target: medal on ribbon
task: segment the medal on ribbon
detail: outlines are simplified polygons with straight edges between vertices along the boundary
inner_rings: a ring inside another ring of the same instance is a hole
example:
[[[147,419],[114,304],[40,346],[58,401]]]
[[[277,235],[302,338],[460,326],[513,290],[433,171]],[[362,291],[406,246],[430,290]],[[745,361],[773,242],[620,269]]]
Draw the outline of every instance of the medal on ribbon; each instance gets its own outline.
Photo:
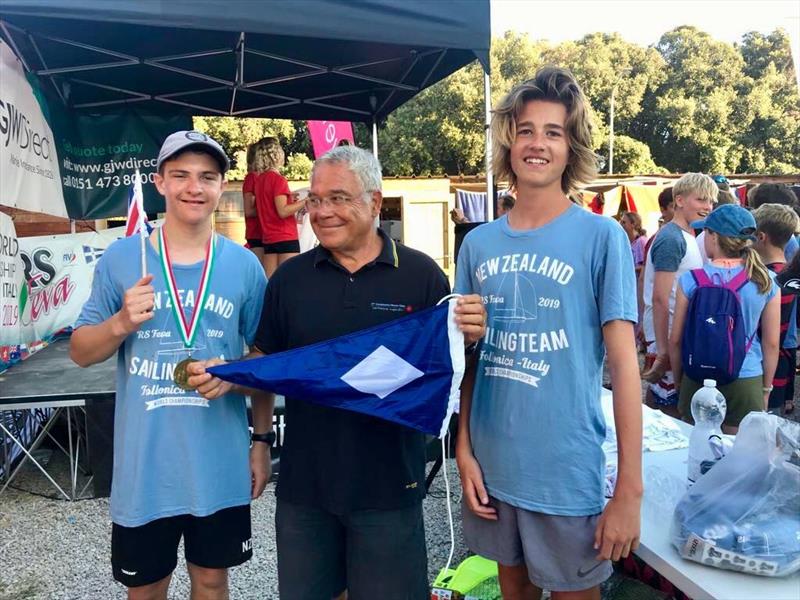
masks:
[[[213,231],[208,243],[199,285],[195,298],[195,303],[189,320],[187,321],[185,312],[178,293],[178,288],[169,252],[164,228],[160,227],[158,232],[159,244],[159,253],[164,276],[175,322],[185,348],[189,352],[189,356],[178,363],[175,368],[173,378],[176,385],[182,389],[189,391],[193,389],[188,383],[188,366],[197,360],[191,358],[191,352],[204,309],[215,258],[216,236]]]

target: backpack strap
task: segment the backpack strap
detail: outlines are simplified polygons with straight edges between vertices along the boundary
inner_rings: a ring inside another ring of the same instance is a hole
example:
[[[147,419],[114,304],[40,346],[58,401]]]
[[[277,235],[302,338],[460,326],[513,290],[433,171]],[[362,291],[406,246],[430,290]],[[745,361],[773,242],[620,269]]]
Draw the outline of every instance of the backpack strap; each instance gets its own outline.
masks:
[[[725,284],[725,287],[733,291],[738,293],[747,282],[749,281],[746,269],[742,269],[741,271]]]
[[[697,287],[713,287],[714,285],[712,281],[704,269],[700,268],[691,270],[692,275],[695,280]]]
[[[746,344],[745,349],[745,353],[746,355],[749,351],[753,343],[755,337],[758,332],[758,326],[756,329],[750,337]]]

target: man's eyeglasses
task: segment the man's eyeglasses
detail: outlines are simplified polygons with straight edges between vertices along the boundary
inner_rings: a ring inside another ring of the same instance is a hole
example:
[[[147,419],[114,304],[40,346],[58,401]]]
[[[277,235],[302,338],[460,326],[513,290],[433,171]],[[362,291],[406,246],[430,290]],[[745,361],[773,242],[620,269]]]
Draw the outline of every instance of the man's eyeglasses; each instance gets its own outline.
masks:
[[[335,194],[327,197],[321,197],[309,195],[306,200],[306,208],[309,210],[316,210],[322,207],[326,203],[335,208],[349,205],[357,201],[360,201],[360,197],[355,195],[355,197],[344,194]]]

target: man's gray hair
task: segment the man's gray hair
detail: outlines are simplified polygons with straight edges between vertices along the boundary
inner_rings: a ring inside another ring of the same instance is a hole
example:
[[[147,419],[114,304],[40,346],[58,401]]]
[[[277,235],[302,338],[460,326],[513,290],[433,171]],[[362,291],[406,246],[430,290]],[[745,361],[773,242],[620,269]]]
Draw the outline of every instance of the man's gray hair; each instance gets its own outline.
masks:
[[[312,178],[314,169],[320,163],[339,164],[345,164],[356,177],[360,183],[364,192],[381,191],[382,187],[382,179],[381,166],[377,158],[369,152],[355,146],[348,145],[335,147],[316,160],[312,169]]]

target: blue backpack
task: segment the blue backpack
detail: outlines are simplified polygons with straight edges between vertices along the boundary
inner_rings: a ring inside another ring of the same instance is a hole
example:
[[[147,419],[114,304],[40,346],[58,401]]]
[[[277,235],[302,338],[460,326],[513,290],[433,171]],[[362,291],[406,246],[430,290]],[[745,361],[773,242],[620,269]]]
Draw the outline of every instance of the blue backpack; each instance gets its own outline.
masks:
[[[748,282],[747,273],[743,270],[727,282],[714,282],[702,268],[691,271],[697,286],[689,302],[682,340],[682,362],[684,373],[694,381],[701,382],[705,379],[714,379],[718,385],[724,385],[737,379],[745,357],[751,346],[755,333],[747,339],[739,291]]]

